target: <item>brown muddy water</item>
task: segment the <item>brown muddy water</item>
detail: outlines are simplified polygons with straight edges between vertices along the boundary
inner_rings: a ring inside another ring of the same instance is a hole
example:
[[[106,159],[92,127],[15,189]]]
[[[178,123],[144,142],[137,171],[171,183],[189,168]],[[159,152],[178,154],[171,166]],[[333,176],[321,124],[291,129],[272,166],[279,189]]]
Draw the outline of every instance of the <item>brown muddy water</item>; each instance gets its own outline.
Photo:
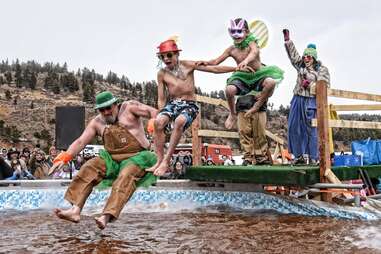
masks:
[[[62,221],[54,217],[51,211],[45,210],[0,212],[0,253],[160,253],[299,253],[381,253],[381,221],[363,221],[316,217],[308,217],[292,215],[283,215],[265,212],[259,213],[242,212],[224,208],[204,208],[190,211],[167,213],[160,212],[146,213],[123,213],[118,220],[102,231],[97,228],[93,220],[93,215],[84,215],[80,223],[76,224]]]

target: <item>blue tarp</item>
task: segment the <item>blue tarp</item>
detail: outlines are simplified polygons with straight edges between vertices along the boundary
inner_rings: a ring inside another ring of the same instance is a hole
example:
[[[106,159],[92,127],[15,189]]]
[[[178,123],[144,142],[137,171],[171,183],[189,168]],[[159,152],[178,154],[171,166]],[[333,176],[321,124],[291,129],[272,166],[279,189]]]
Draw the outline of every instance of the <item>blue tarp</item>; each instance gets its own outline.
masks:
[[[363,157],[363,164],[366,165],[370,165],[381,164],[381,140],[372,140],[369,138],[365,140],[361,140],[353,141],[351,145],[353,155],[354,154],[359,155],[361,154]]]

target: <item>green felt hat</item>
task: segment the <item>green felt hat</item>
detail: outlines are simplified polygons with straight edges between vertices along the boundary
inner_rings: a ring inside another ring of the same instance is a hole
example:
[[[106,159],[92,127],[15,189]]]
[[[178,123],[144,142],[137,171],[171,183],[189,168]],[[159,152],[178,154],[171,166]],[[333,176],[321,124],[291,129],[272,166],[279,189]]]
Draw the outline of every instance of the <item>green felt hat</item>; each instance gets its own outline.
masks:
[[[95,109],[98,109],[110,106],[111,105],[118,101],[118,99],[112,95],[112,93],[108,91],[104,91],[96,95],[96,104]]]

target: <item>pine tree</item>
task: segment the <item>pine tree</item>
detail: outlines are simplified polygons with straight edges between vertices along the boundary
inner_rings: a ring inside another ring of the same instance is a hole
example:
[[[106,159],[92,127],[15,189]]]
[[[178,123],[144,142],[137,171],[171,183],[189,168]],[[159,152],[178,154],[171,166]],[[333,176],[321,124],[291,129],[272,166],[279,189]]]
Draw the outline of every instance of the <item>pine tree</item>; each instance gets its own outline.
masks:
[[[20,66],[19,61],[17,58],[15,66],[15,76],[16,86],[19,88],[21,88],[23,79],[22,80],[22,75],[21,64]]]
[[[37,89],[36,88],[37,82],[37,78],[35,73],[33,72],[31,75],[30,81],[29,83],[29,87],[33,90]]]

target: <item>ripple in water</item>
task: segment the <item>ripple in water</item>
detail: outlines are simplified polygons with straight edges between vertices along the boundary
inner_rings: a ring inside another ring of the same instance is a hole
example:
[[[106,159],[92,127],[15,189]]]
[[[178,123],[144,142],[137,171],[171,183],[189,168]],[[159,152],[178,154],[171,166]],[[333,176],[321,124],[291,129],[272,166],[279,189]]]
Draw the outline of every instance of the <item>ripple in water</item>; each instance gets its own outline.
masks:
[[[51,211],[43,210],[21,212],[17,211],[0,212],[0,230],[1,234],[0,253],[154,253],[274,253],[381,253],[381,223],[377,221],[368,222],[317,217],[307,217],[292,215],[283,215],[265,212],[253,212],[235,210],[225,207],[216,207],[200,208],[193,210],[170,212],[163,206],[163,212],[140,213],[135,211],[131,213],[123,213],[119,219],[102,232],[97,228],[91,216],[83,215],[80,224],[75,224],[60,220],[54,217]]]

